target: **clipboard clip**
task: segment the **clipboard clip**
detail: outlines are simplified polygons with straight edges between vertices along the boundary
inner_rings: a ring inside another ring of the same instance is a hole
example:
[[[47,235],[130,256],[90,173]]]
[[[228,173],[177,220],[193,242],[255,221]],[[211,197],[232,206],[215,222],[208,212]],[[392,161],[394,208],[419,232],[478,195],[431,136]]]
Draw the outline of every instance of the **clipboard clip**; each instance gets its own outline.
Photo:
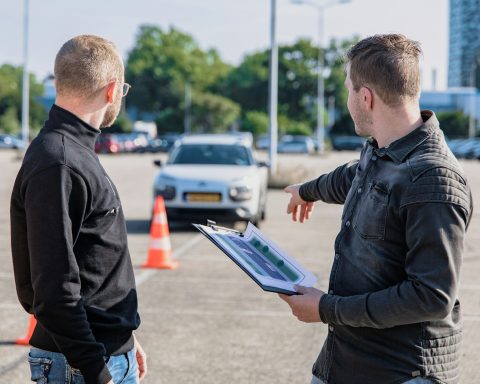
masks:
[[[231,232],[236,234],[242,237],[244,236],[242,232],[229,228],[224,227],[216,225],[216,222],[212,220],[207,219],[207,226],[211,228],[216,231],[220,230],[222,231]]]

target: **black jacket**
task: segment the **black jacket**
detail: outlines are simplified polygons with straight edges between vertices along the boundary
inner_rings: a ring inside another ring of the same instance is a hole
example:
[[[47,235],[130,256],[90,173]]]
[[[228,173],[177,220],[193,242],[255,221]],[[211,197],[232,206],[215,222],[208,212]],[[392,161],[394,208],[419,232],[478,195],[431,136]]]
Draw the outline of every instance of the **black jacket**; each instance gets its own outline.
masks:
[[[123,353],[133,347],[132,331],[138,327],[137,300],[133,270],[127,244],[126,227],[118,192],[101,165],[94,151],[95,141],[100,131],[88,125],[66,110],[54,105],[50,112],[48,121],[28,149],[14,185],[11,201],[11,244],[17,293],[22,306],[36,317],[38,323],[30,342],[32,346],[51,351],[63,353],[71,366],[80,369],[87,383],[105,383],[112,379],[102,357]]]
[[[426,376],[439,383],[458,383],[461,330],[460,306],[457,296],[464,235],[472,214],[471,193],[462,170],[447,146],[435,115],[426,110],[422,114],[425,124],[385,148],[378,148],[374,140],[366,143],[359,160],[345,165],[328,174],[305,184],[300,189],[300,195],[307,201],[322,200],[329,203],[344,204],[341,229],[335,242],[335,256],[329,283],[329,292],[322,297],[319,308],[322,321],[329,324],[329,331],[325,344],[313,369],[313,374],[330,384],[401,383],[417,376]]]

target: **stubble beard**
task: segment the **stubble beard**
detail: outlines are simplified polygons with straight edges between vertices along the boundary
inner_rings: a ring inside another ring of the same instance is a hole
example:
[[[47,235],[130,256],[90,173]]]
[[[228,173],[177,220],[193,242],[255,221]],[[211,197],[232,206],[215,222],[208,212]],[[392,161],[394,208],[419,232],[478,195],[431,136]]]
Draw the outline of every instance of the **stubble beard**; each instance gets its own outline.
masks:
[[[100,128],[105,128],[109,127],[114,123],[120,112],[122,100],[120,96],[113,104],[108,107],[105,114],[102,122],[100,126]]]

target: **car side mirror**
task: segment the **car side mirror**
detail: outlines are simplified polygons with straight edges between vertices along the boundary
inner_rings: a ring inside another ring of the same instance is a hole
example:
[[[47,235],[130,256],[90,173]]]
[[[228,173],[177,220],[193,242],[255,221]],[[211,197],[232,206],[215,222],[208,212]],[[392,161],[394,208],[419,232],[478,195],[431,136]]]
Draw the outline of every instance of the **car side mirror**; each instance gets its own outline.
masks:
[[[258,161],[257,164],[258,167],[264,167],[269,168],[270,166],[271,165],[267,162],[263,161]]]
[[[162,161],[160,160],[155,160],[154,159],[153,164],[158,167],[162,167]]]

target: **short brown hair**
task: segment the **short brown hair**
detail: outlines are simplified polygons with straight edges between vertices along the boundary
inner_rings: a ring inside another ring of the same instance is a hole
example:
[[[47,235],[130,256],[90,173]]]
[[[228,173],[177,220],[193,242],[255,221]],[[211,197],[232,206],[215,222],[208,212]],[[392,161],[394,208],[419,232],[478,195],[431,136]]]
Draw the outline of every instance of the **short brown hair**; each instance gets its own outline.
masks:
[[[372,36],[362,40],[353,46],[346,54],[347,64],[350,64],[350,79],[356,92],[362,86],[367,86],[372,88],[386,105],[395,106],[407,100],[412,100],[419,97],[420,89],[420,75],[419,60],[422,53],[420,43],[409,39],[402,34],[385,34]]]
[[[73,95],[79,97],[88,97],[98,91],[110,81],[123,79],[123,63],[117,49],[113,43],[103,38],[92,35],[81,35],[68,40],[61,48],[57,54],[55,61],[54,73],[57,93],[61,95]]]

